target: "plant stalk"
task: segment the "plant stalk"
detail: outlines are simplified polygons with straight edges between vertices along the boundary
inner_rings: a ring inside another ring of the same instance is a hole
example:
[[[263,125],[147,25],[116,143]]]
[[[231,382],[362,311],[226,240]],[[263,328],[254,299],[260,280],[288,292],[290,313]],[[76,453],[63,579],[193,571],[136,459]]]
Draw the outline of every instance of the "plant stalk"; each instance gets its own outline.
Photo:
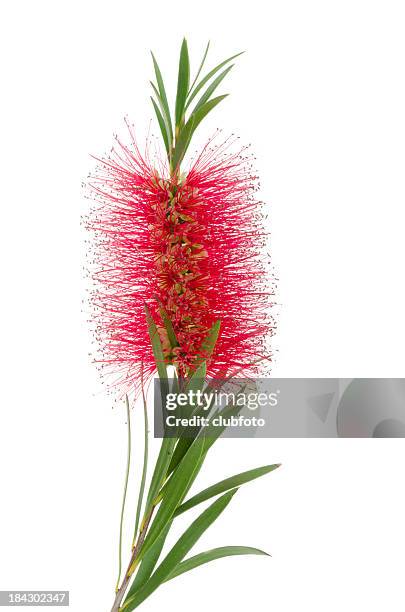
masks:
[[[133,574],[132,568],[136,561],[144,541],[146,534],[148,528],[154,511],[154,507],[153,506],[148,516],[143,525],[136,544],[133,550],[129,564],[122,583],[116,594],[115,600],[112,608],[110,612],[119,612],[122,601],[124,597],[130,581]]]

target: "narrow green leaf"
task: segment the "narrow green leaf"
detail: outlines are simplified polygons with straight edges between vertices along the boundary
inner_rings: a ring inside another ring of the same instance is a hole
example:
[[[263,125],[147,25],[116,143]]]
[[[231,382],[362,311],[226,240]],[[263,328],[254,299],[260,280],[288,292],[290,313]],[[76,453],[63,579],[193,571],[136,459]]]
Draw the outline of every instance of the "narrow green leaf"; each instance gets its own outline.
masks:
[[[161,100],[163,105],[164,113],[166,117],[170,131],[170,142],[173,138],[173,134],[171,122],[171,118],[169,106],[166,93],[162,76],[160,69],[156,60],[153,53],[151,52],[157,82]]]
[[[128,395],[126,395],[125,398],[126,405],[127,423],[127,460],[125,477],[123,497],[121,509],[120,519],[119,536],[119,561],[118,576],[116,586],[117,590],[120,582],[121,575],[122,565],[122,544],[123,528],[125,509],[127,493],[131,459],[131,430],[130,409]]]
[[[235,405],[231,403],[224,408],[220,408],[214,413],[210,417],[210,421],[208,425],[201,430],[201,434],[204,438],[205,444],[205,451],[207,452],[215,442],[221,435],[226,428],[226,424],[219,426],[213,424],[214,419],[220,415],[223,419],[225,424],[227,418],[234,416],[238,416],[242,409],[242,405]]]
[[[183,534],[164,559],[155,572],[143,587],[138,590],[134,595],[126,599],[122,608],[125,612],[130,612],[136,608],[160,586],[176,568],[185,556],[211,524],[218,518],[230,502],[237,489],[227,493],[217,500],[198,517]]]
[[[169,137],[167,131],[165,122],[161,113],[155,101],[151,95],[151,100],[153,105],[158,122],[164,142],[167,154],[169,154]]]
[[[192,557],[180,563],[165,581],[168,581],[182,574],[202,565],[224,557],[244,555],[260,555],[269,556],[268,553],[256,548],[241,546],[228,546],[224,547],[220,547],[203,552]]]
[[[156,541],[146,553],[142,559],[133,584],[129,592],[131,594],[140,588],[149,578],[152,573],[159,558],[167,536],[172,524],[172,520],[170,520]],[[191,480],[184,493],[183,500],[186,496],[192,485],[195,478],[200,470],[206,455],[205,452],[199,459],[195,469],[194,476]],[[165,493],[165,488],[164,486],[159,496],[162,499]]]
[[[142,558],[146,552],[154,544],[171,520],[176,509],[182,502],[197,474],[200,466],[200,460],[204,453],[204,440],[196,440],[190,448],[179,465],[173,473],[168,484],[158,511],[145,539],[138,558]],[[163,440],[174,440],[169,438]]]
[[[192,444],[193,442],[193,438],[191,435],[188,437],[180,437],[178,441],[174,452],[171,461],[170,465],[168,469],[168,475],[170,475],[176,468]]]
[[[207,365],[205,360],[196,369],[188,380],[187,384],[185,388],[185,392],[191,391],[197,391],[203,387],[205,383],[206,379],[207,371]]]
[[[145,555],[140,564],[133,582],[128,592],[127,597],[128,598],[135,594],[149,579],[157,563],[159,558],[172,523],[171,521],[163,531],[155,543]]]
[[[167,469],[170,463],[176,442],[175,438],[163,438],[160,450],[151,481],[147,498],[145,509],[144,518],[146,518],[151,510],[154,501],[166,477]],[[160,381],[160,385],[162,398],[162,406],[165,406],[168,390],[168,384],[167,371],[162,347],[156,325],[147,306],[145,305],[146,318],[148,325],[148,329],[156,365]]]
[[[144,431],[144,445],[143,464],[142,473],[138,497],[137,504],[135,524],[134,528],[133,545],[134,547],[137,538],[142,506],[144,495],[148,464],[148,450],[149,446],[148,441],[148,416],[147,405],[144,387],[143,374],[143,367],[142,365],[141,376],[142,397],[143,403]]]
[[[174,465],[174,469],[176,464],[175,462],[178,458],[178,454],[182,453],[182,457],[186,453],[189,447],[193,444],[195,440],[204,440],[204,457],[217,439],[221,436],[222,432],[227,428],[224,424],[222,427],[212,425],[212,420],[220,414],[225,419],[232,416],[237,416],[242,409],[242,406],[236,406],[232,404],[228,404],[225,408],[217,410],[215,413],[210,416],[209,424],[203,428],[197,426],[192,432],[190,427],[183,436],[179,440],[174,453],[170,467]],[[199,415],[204,413],[203,407],[197,407],[193,414]],[[212,392],[218,387],[213,387],[209,384],[206,389],[207,392]]]
[[[158,332],[157,327],[146,304],[145,303],[145,308],[146,318],[148,326],[148,331],[152,346],[153,353],[158,374],[161,380],[163,388],[167,389],[167,369],[165,364],[165,360],[162,346]]]
[[[193,507],[209,499],[226,491],[240,486],[243,484],[258,478],[280,467],[280,464],[274,464],[253,469],[225,479],[211,486],[197,494],[178,507],[174,515],[174,516],[178,516]]]
[[[183,159],[189,145],[193,131],[194,119],[195,118],[191,117],[181,131],[178,139],[176,143],[173,155],[172,163],[173,169],[177,169]]]
[[[173,454],[176,443],[176,437],[163,437],[158,457],[155,466],[149,488],[146,505],[145,504],[144,521],[148,517],[154,505],[157,505],[157,500],[161,497],[159,493],[167,477],[168,470]],[[165,407],[165,398],[162,392],[162,407]],[[163,414],[165,414],[165,408]]]
[[[192,101],[198,93],[205,85],[221,68],[234,59],[245,52],[241,52],[235,55],[234,55],[222,62],[209,72],[200,82],[191,93],[187,101],[186,108],[187,109]]]
[[[184,110],[189,86],[190,72],[189,57],[187,43],[186,39],[184,37],[182,44],[180,54],[178,76],[177,93],[175,107],[175,124],[177,128],[180,125],[184,114]]]
[[[176,442],[176,438],[163,438],[151,481],[148,494],[145,508],[144,519],[148,516],[166,478],[167,471],[171,461]]]
[[[150,83],[157,101],[158,105],[164,124],[168,142],[169,146],[169,152],[172,145],[173,138],[171,122],[170,116],[168,117],[161,97],[159,92],[154,83],[151,80]]]
[[[230,71],[233,68],[234,64],[233,64],[226,69],[214,80],[201,97],[193,110],[193,114],[195,113],[209,100],[211,96],[225,77]]]
[[[188,96],[192,91],[194,87],[194,86],[197,81],[205,62],[208,52],[210,44],[210,41],[208,41],[207,46],[198,70],[192,84],[189,89]]]
[[[180,436],[173,454],[170,465],[168,469],[168,476],[172,473],[184,456],[191,445],[196,436],[191,435],[183,430],[179,432]],[[197,391],[203,386],[206,378],[206,363],[204,360],[199,367],[195,371],[188,382],[185,391],[186,393],[190,390]],[[199,413],[198,408],[191,414],[193,415]],[[183,433],[185,437],[182,437]]]
[[[206,102],[196,111],[192,115],[193,119],[194,119],[192,135],[196,130],[196,129],[201,122],[209,112],[219,104],[222,100],[226,98],[230,94],[225,94],[212,99]]]
[[[169,341],[172,348],[178,346],[178,342],[175,333],[172,322],[163,305],[159,300],[157,300],[159,305],[159,312],[166,330]]]

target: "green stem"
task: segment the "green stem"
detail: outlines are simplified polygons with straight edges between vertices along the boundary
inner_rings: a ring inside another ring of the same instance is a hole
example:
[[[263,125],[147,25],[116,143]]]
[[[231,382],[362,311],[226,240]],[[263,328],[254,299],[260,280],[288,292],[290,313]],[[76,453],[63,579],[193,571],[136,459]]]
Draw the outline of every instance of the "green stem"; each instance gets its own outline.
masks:
[[[138,499],[137,505],[136,516],[132,547],[134,549],[139,525],[141,511],[145,488],[146,477],[147,473],[148,459],[148,422],[147,405],[143,379],[143,367],[141,370],[141,383],[142,395],[144,414],[144,449],[143,466],[142,475]]]
[[[121,603],[127,589],[132,576],[136,568],[136,562],[148,529],[151,520],[154,512],[154,508],[152,508],[150,513],[144,522],[143,526],[141,528],[138,540],[132,553],[130,561],[122,583],[117,592],[111,612],[120,612],[121,608]]]
[[[127,492],[129,475],[130,468],[131,450],[131,433],[130,410],[128,397],[126,394],[125,399],[126,403],[128,440],[127,462],[125,480],[123,497],[120,520],[119,541],[119,565],[118,576],[116,586],[116,592],[118,592],[122,569],[122,546],[123,524]]]

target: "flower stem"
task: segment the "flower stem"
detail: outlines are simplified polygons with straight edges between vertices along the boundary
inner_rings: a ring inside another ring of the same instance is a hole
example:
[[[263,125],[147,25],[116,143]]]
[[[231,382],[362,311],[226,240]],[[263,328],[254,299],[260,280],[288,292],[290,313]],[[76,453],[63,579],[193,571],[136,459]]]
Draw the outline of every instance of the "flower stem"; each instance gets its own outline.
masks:
[[[142,395],[144,414],[144,448],[143,467],[140,487],[137,505],[136,516],[132,548],[134,550],[139,524],[141,511],[144,494],[147,471],[148,461],[148,422],[147,405],[143,377],[143,366],[141,372],[141,383]]]
[[[116,593],[119,589],[119,583],[121,578],[122,564],[122,544],[123,526],[125,507],[127,493],[129,474],[130,470],[131,448],[131,433],[130,410],[128,397],[126,394],[125,399],[126,403],[127,421],[128,440],[127,445],[128,450],[127,453],[127,461],[125,479],[123,498],[121,512],[120,520],[119,539],[119,563],[118,576],[116,586]]]
[[[130,581],[134,570],[133,567],[136,562],[144,541],[154,510],[153,506],[150,512],[142,527],[136,544],[133,550],[129,564],[124,578],[122,583],[120,587],[116,593],[116,596],[111,612],[119,612],[121,604]]]

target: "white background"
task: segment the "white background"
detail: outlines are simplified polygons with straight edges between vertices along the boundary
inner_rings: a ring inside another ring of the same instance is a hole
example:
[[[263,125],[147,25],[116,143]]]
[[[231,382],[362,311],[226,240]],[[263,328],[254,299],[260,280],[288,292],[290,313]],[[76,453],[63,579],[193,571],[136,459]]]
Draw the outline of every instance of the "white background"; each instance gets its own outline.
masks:
[[[212,41],[211,63],[246,48],[223,89],[233,94],[206,120],[204,137],[219,125],[253,145],[271,218],[273,262],[278,269],[280,310],[274,376],[404,376],[404,164],[405,160],[404,3],[390,0],[230,2],[43,1],[2,2],[1,31],[2,84],[1,105],[1,343],[2,351],[0,589],[69,589],[74,612],[109,611],[115,580],[118,518],[125,454],[125,420],[122,408],[113,411],[88,357],[90,338],[81,305],[86,285],[81,276],[84,248],[79,219],[86,206],[79,186],[93,164],[88,154],[106,151],[126,112],[136,123],[142,139],[152,117],[147,80],[153,75],[148,50],[153,47],[169,80],[173,84],[182,34],[188,35],[194,68],[208,38]],[[246,544],[266,548],[274,557],[221,560],[164,586],[144,605],[145,610],[253,609],[279,612],[404,611],[405,603],[403,584],[405,447],[402,440],[226,440],[214,448],[198,484],[202,487],[228,475],[266,463],[281,461],[283,468],[241,490],[232,505],[195,549],[228,544]]]

